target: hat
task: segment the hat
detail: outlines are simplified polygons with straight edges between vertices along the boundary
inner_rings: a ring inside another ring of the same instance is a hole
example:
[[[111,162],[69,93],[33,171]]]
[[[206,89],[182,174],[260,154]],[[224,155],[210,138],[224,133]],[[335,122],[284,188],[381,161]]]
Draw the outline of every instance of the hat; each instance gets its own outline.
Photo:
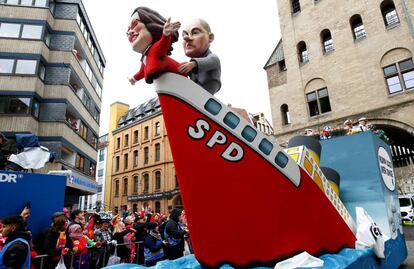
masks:
[[[344,125],[352,124],[352,121],[348,119],[344,122]]]
[[[357,120],[359,121],[366,121],[368,119],[366,117],[362,117]]]
[[[62,210],[64,214],[70,213],[69,212],[69,210],[68,209],[64,207]]]
[[[52,215],[52,219],[60,216],[65,215],[65,213],[63,212],[54,212]]]

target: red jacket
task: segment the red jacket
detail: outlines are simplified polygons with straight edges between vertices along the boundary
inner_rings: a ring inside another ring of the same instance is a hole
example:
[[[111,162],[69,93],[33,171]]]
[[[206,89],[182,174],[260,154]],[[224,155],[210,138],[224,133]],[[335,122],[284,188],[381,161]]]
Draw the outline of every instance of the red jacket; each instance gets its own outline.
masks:
[[[168,50],[171,45],[171,35],[167,36],[163,34],[160,40],[151,45],[147,52],[143,57],[142,65],[138,73],[133,76],[136,81],[140,81],[143,77],[147,83],[152,84],[153,80],[163,73],[167,72],[171,72],[179,74],[178,69],[180,64],[168,56],[167,55]],[[183,74],[181,75],[187,76],[187,74]]]

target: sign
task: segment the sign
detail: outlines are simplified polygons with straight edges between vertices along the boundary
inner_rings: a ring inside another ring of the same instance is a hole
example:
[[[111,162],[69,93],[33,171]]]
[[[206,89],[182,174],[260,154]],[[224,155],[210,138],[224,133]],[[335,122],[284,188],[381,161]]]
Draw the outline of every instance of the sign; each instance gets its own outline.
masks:
[[[388,153],[383,147],[379,147],[378,152],[378,161],[383,181],[385,185],[390,191],[394,191],[395,189],[395,185],[396,185],[392,161]]]
[[[0,171],[0,219],[8,216],[19,215],[27,202],[31,201],[30,215],[28,222],[28,227],[32,232],[34,239],[38,233],[45,228],[50,226],[52,213],[63,210],[66,182],[66,176],[28,173],[22,173],[7,171]]]
[[[81,178],[79,177],[71,176],[67,178],[67,186],[68,186],[93,193],[97,193],[99,188],[98,184],[94,181],[93,181],[86,179]]]
[[[136,195],[128,196],[128,201],[139,201],[152,200],[156,200],[164,198],[171,198],[177,194],[180,193],[179,189],[177,189],[167,192],[163,192],[148,194]]]

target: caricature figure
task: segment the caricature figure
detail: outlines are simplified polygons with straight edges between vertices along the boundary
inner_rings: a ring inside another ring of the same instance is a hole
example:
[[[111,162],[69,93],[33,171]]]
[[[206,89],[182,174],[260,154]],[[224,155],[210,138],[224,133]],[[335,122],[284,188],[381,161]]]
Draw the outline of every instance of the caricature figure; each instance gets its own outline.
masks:
[[[128,28],[127,35],[128,39],[132,46],[132,49],[142,55],[141,61],[142,63],[140,70],[131,78],[128,79],[133,86],[137,80],[138,81],[144,78],[147,83],[151,84],[153,80],[163,73],[170,72],[179,73],[178,68],[180,64],[166,55],[171,55],[172,48],[172,44],[178,40],[178,30],[181,26],[180,22],[171,22],[170,18],[167,20],[157,12],[147,7],[138,7],[133,13],[131,17],[130,24]],[[186,75],[185,71],[180,74]]]
[[[219,58],[209,50],[210,44],[214,39],[214,35],[211,31],[209,24],[205,21],[201,19],[196,19],[187,25],[183,31],[183,44],[185,55],[191,58],[189,62],[182,64],[178,70],[183,74],[189,73],[191,79],[213,95],[220,90],[221,86],[220,75],[221,77],[221,67]]]

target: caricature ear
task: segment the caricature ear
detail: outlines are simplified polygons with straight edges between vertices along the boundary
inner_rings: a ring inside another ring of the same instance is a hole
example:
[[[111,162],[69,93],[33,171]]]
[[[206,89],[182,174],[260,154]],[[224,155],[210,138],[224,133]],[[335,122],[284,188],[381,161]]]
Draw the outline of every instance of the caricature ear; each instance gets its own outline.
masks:
[[[214,39],[214,35],[215,34],[211,33],[209,35],[209,42],[211,43]]]

